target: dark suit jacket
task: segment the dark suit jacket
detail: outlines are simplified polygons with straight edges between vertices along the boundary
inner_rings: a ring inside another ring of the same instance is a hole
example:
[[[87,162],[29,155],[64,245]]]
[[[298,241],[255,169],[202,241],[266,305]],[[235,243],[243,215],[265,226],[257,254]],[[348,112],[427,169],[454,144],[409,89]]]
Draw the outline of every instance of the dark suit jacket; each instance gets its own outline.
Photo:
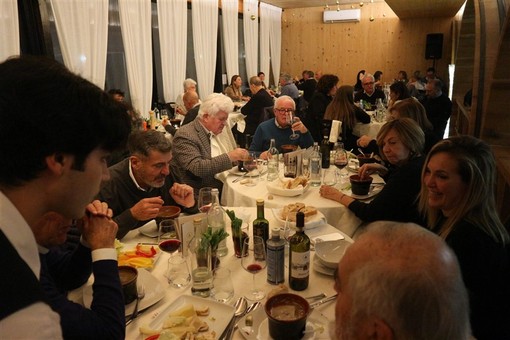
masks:
[[[303,97],[306,101],[308,103],[310,102],[314,92],[317,86],[317,82],[315,78],[310,78],[298,84],[297,86],[299,90],[303,90]]]
[[[264,110],[266,107],[270,107],[274,105],[273,99],[266,90],[262,89],[252,96],[252,97],[241,109],[242,114],[246,116],[245,120],[246,126],[244,134],[254,135],[257,127],[263,120],[264,114]]]
[[[193,121],[197,116],[199,111],[200,105],[196,105],[187,112],[181,126],[185,125]]]
[[[227,154],[222,154],[215,157],[211,157],[211,142],[207,131],[201,124],[199,119],[195,119],[190,123],[180,128],[176,133],[173,140],[173,158],[171,164],[172,172],[184,183],[194,187],[195,197],[201,187],[213,187],[217,188],[221,191],[223,184],[221,181],[215,178],[216,174],[232,168],[233,164]]]

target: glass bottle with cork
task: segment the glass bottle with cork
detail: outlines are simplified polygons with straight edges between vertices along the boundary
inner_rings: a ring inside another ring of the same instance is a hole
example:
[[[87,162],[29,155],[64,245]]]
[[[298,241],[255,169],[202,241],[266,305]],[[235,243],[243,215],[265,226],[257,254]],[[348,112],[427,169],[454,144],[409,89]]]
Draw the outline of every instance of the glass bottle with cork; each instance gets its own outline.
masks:
[[[297,232],[289,239],[289,285],[291,289],[298,291],[305,290],[308,286],[309,280],[310,258],[310,240],[304,231],[304,213],[298,210],[296,217],[296,222]]]
[[[270,146],[267,152],[267,167],[268,171],[267,178],[268,181],[273,181],[279,178],[279,153],[277,148],[276,147],[275,139],[271,139],[270,142]]]
[[[253,222],[253,236],[257,236],[261,237],[264,241],[264,244],[267,244],[267,241],[269,237],[269,222],[264,216],[264,200],[262,199],[258,199],[256,200],[257,208],[257,217]]]

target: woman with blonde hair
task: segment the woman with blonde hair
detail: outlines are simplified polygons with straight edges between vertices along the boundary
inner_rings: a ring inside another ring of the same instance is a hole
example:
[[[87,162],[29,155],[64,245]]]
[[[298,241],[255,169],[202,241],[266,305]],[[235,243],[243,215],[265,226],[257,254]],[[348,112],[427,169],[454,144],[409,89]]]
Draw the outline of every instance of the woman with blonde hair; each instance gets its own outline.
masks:
[[[422,185],[419,200],[420,211],[427,217],[427,227],[442,237],[455,253],[459,261],[464,281],[470,298],[471,316],[471,324],[474,337],[478,339],[510,339],[510,250],[510,237],[508,232],[500,221],[496,208],[494,190],[496,182],[496,169],[495,160],[490,148],[485,142],[470,136],[458,136],[441,141],[432,148],[425,162],[422,174]]]
[[[344,85],[337,90],[335,96],[326,109],[324,117],[325,125],[328,124],[327,121],[337,120],[342,122],[342,129],[341,134],[344,145],[347,150],[356,149],[356,141],[361,135],[358,124],[370,124],[370,116],[360,108],[354,105],[353,96],[353,87],[348,85]]]

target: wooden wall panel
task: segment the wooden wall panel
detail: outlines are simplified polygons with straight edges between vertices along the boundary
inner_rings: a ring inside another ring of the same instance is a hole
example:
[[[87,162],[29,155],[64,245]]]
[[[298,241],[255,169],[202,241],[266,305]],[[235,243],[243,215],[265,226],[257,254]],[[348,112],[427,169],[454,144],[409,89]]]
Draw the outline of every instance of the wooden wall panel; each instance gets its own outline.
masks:
[[[419,19],[399,20],[385,2],[365,4],[361,10],[361,21],[356,23],[342,23],[324,24],[322,17],[324,9],[320,7],[284,10],[282,17],[282,52],[281,71],[299,76],[304,69],[320,70],[324,73],[333,73],[339,75],[341,84],[354,84],[357,73],[361,68],[373,73],[377,70],[383,71],[383,81],[391,82],[400,70],[405,70],[410,75],[416,70],[424,71],[432,65],[432,60],[425,60],[426,34],[431,33],[444,33],[443,58],[436,61],[436,68],[443,79],[448,79],[447,69],[451,54],[451,29],[453,18]],[[346,10],[351,6],[341,8]],[[374,20],[369,20],[372,15]]]

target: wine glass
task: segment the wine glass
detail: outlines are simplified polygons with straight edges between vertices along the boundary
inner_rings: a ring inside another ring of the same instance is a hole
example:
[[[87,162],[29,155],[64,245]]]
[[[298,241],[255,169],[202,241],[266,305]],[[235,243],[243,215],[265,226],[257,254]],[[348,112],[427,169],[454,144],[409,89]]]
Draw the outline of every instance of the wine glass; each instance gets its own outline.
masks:
[[[253,177],[253,173],[252,172],[257,169],[257,157],[255,153],[253,152],[249,152],[247,158],[243,160],[243,163],[244,167],[248,172],[248,176]],[[251,177],[247,183],[244,183],[249,186],[253,186],[256,184]]]
[[[259,236],[255,236],[251,239],[245,239],[243,246],[243,254],[246,253],[249,255],[241,258],[241,263],[243,268],[250,273],[253,274],[253,288],[250,292],[246,297],[250,300],[256,301],[261,300],[265,297],[265,292],[260,289],[256,289],[255,279],[255,275],[261,271],[266,267],[266,257],[265,244],[263,239]]]
[[[343,143],[337,142],[334,147],[335,156],[334,157],[334,164],[339,170],[341,179],[345,178],[345,174],[342,174],[342,170],[347,166],[348,162],[348,156],[346,151],[344,148]]]
[[[198,203],[198,207],[199,211],[203,213],[207,213],[210,208],[211,207],[213,198],[212,193],[212,188],[210,187],[204,187],[199,190]]]
[[[173,219],[166,219],[159,222],[158,242],[159,248],[163,251],[172,255],[175,252],[179,249],[181,245],[181,241],[179,239],[177,235],[177,222]]]
[[[292,126],[297,120],[295,116],[293,111],[288,111],[287,114],[287,121],[290,126],[291,126],[292,134],[289,136],[290,140],[297,140],[300,136],[300,135],[296,133]]]

